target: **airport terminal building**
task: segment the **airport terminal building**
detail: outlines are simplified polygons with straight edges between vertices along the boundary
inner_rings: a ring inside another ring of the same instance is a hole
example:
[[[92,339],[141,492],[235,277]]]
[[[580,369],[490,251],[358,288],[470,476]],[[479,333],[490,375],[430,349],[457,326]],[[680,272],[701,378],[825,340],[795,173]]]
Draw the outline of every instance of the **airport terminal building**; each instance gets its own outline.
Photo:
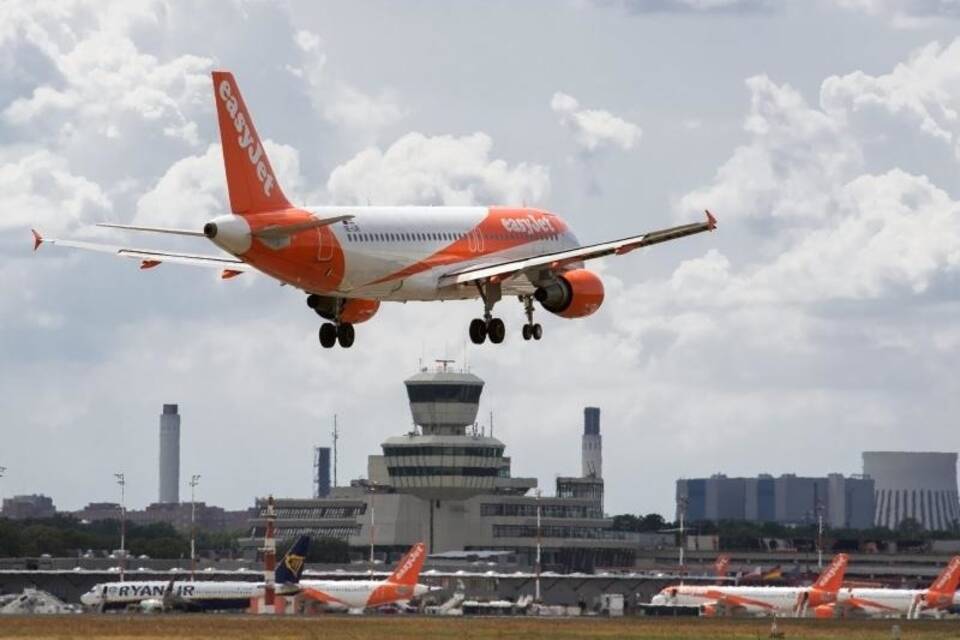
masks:
[[[368,551],[372,543],[378,554],[394,555],[423,540],[431,554],[477,550],[508,552],[518,565],[532,565],[535,561],[537,542],[541,540],[543,568],[586,572],[598,567],[634,566],[638,541],[638,534],[612,530],[613,520],[604,517],[599,408],[586,408],[582,476],[556,478],[556,496],[538,496],[537,479],[514,476],[504,442],[474,428],[484,381],[469,372],[452,371],[443,363],[435,371],[425,369],[405,381],[415,428],[411,432],[386,439],[381,445],[382,453],[368,457],[368,479],[353,481],[349,487],[333,487],[325,498],[276,500],[278,537],[287,538],[303,533],[346,540],[352,548]],[[258,501],[260,516],[252,521],[252,537],[246,542],[252,549],[265,530],[264,505]]]

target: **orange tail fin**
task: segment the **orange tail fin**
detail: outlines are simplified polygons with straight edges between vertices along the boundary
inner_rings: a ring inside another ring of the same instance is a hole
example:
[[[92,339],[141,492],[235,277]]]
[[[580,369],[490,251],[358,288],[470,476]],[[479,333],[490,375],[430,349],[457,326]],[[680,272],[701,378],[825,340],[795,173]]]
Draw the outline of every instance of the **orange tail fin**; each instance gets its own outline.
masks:
[[[230,204],[233,212],[240,215],[289,208],[290,204],[279,185],[232,73],[224,71],[213,71],[212,75]]]
[[[730,556],[725,554],[718,556],[714,566],[717,578],[722,578],[726,577],[728,571],[728,567],[730,562]]]
[[[388,582],[395,584],[410,585],[416,585],[421,571],[426,558],[425,545],[422,543],[417,543],[401,559],[395,570],[388,579]]]
[[[843,582],[848,561],[848,555],[842,553],[836,555],[829,566],[823,571],[814,584],[814,588],[827,592],[834,592],[838,591]]]
[[[930,592],[946,596],[952,599],[960,583],[960,556],[954,556],[945,568],[929,587]]]

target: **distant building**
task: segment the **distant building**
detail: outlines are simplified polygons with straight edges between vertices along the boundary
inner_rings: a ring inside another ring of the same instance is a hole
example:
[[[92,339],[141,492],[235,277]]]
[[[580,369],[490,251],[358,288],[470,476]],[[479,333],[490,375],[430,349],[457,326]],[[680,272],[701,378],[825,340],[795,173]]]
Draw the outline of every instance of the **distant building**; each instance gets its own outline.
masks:
[[[183,533],[189,532],[191,525],[191,502],[173,504],[169,503],[154,503],[141,510],[127,510],[126,514],[128,522],[144,525],[158,523],[166,523]],[[248,521],[255,513],[251,510],[228,510],[201,502],[196,502],[195,523],[198,531],[215,532],[240,531],[247,528]],[[84,509],[71,513],[78,519],[90,522],[101,520],[120,520],[120,504],[106,502],[104,503],[90,503]]]
[[[331,451],[330,447],[315,447],[314,452],[314,489],[313,493],[315,498],[322,498],[329,496],[331,485]]]
[[[542,540],[543,566],[559,569],[589,571],[598,566],[633,566],[639,543],[638,534],[612,530],[613,521],[603,515],[603,482],[600,469],[599,410],[587,410],[583,442],[585,471],[593,474],[586,478],[557,478],[557,496],[536,496],[537,479],[512,476],[510,457],[504,455],[506,444],[474,426],[484,382],[475,375],[442,367],[435,371],[424,370],[405,381],[411,412],[416,428],[403,435],[388,438],[382,445],[382,453],[368,457],[368,479],[353,481],[350,487],[334,487],[326,499],[276,499],[277,537],[288,538],[303,533],[341,539],[365,557],[373,543],[378,553],[397,556],[416,542],[425,541],[429,553],[504,551],[527,567],[535,561],[538,537]],[[259,516],[251,521],[253,537],[241,543],[253,554],[264,531],[264,501],[257,500]],[[536,528],[538,508],[541,514],[541,528]]]
[[[863,471],[875,480],[875,523],[896,530],[906,519],[912,519],[928,530],[940,530],[955,529],[960,525],[960,502],[958,498],[957,471],[958,453],[934,452],[863,452]]]
[[[159,492],[158,503],[179,503],[180,447],[180,417],[178,413],[178,404],[164,404],[160,419],[159,444]]]
[[[816,522],[821,514],[825,524],[834,528],[868,528],[872,526],[874,509],[873,480],[865,477],[845,477],[841,474],[832,474],[827,477],[800,477],[793,474],[785,474],[776,478],[765,474],[755,477],[727,477],[721,473],[708,478],[678,480],[676,484],[678,511],[685,506],[685,518],[688,522],[703,521],[738,520],[787,524],[803,524]]]
[[[4,499],[2,505],[2,515],[7,518],[16,520],[27,519],[49,518],[56,515],[56,510],[53,501],[50,497],[40,494],[33,494],[29,495],[19,495]]]

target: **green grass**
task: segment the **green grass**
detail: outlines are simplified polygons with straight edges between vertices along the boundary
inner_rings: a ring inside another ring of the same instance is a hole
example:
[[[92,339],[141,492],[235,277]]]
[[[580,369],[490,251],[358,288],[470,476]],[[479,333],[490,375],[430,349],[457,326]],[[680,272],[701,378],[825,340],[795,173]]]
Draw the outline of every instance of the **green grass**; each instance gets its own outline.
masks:
[[[703,640],[707,639],[756,640],[769,638],[770,619],[581,618],[577,619],[492,618],[446,618],[377,616],[363,617],[334,616],[300,617],[197,615],[107,615],[0,617],[0,638],[105,639],[112,640],[170,638],[189,640],[225,639],[302,640],[480,640],[514,638],[537,640],[635,639],[640,640]],[[786,639],[859,640],[890,640],[892,625],[900,625],[902,640],[960,640],[960,623],[954,621],[828,620],[782,620],[777,622]]]

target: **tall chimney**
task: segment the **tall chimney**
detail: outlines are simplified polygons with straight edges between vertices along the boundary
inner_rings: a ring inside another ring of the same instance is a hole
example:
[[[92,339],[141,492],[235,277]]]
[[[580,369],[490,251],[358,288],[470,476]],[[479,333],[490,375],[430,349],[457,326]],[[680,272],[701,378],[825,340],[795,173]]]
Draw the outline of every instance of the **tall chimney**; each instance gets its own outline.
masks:
[[[164,404],[160,420],[159,449],[159,503],[179,503],[180,440],[180,418],[177,404]]]
[[[584,412],[584,432],[582,438],[582,477],[602,478],[602,441],[600,433],[600,409],[596,407],[585,407]]]

